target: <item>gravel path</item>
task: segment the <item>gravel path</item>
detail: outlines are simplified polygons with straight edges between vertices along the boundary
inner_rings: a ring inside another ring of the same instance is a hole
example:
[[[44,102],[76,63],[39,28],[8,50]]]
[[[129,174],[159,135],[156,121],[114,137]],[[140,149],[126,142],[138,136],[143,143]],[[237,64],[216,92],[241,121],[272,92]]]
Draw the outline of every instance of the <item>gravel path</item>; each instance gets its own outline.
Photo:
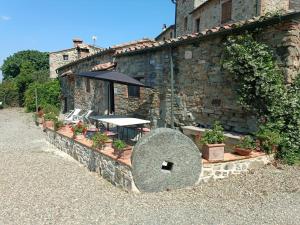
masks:
[[[23,113],[21,109],[7,109],[0,111],[0,225],[18,225],[29,224],[33,225],[46,224],[79,224],[83,225],[98,224],[123,224],[138,225],[142,224],[161,225],[175,224],[186,225],[251,225],[269,224],[274,225],[300,225],[300,167],[283,167],[279,169],[269,166],[263,169],[247,174],[185,190],[151,194],[129,194],[113,186],[93,173],[89,172],[78,163],[63,153],[48,145],[44,140],[43,132],[32,123],[31,115]]]

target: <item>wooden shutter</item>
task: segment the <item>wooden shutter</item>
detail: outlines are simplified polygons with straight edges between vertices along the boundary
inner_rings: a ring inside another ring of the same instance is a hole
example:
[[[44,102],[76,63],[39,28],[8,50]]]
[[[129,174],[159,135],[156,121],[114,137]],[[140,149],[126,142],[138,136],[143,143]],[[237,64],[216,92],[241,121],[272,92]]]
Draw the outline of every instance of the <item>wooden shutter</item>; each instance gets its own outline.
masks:
[[[222,4],[222,14],[221,23],[225,23],[231,20],[232,10],[232,0],[230,0]]]

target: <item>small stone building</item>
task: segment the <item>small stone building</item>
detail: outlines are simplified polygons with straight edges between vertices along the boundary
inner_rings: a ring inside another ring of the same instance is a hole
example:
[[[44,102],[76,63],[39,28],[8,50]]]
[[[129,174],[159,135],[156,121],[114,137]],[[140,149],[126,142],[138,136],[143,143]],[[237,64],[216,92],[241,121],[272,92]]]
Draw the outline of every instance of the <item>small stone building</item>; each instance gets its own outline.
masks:
[[[85,45],[81,39],[73,39],[73,48],[66,49],[50,53],[49,56],[50,74],[50,78],[56,78],[57,76],[56,69],[73,61],[77,60],[90,54],[92,54],[102,49],[91,45],[86,44]]]
[[[163,30],[155,39],[155,41],[164,41],[168,39],[171,39],[175,37],[175,25],[170,25],[172,26],[166,27],[165,24]]]
[[[250,19],[257,16],[262,16],[268,13],[273,13],[277,11],[287,11],[291,9],[300,10],[300,1],[296,0],[178,0],[177,3],[176,22],[177,20],[176,29],[176,36],[181,36],[187,34],[200,32],[213,27],[224,25],[228,23],[237,22],[237,21]]]
[[[280,17],[258,18],[213,28],[201,33],[188,35],[169,40],[158,42],[150,41],[135,45],[104,49],[98,53],[76,61],[62,67],[57,70],[63,85],[63,109],[68,110],[74,108],[80,108],[91,109],[101,114],[107,113],[107,108],[118,115],[126,115],[151,120],[153,127],[169,127],[174,118],[175,126],[192,125],[200,124],[205,127],[212,125],[216,120],[220,121],[226,130],[244,133],[256,130],[256,119],[238,104],[232,77],[222,66],[224,42],[229,35],[242,33],[246,31],[256,31],[259,27],[260,33],[255,32],[255,38],[271,47],[274,51],[279,66],[288,84],[300,73],[300,12],[286,13]],[[126,85],[116,84],[111,88],[109,82],[78,76],[80,72],[99,70],[110,70],[110,68],[137,79],[150,88],[138,88]],[[174,97],[172,98],[171,84],[174,83]],[[171,68],[173,68],[174,80],[171,80]],[[110,92],[114,92],[114,100],[110,99]]]

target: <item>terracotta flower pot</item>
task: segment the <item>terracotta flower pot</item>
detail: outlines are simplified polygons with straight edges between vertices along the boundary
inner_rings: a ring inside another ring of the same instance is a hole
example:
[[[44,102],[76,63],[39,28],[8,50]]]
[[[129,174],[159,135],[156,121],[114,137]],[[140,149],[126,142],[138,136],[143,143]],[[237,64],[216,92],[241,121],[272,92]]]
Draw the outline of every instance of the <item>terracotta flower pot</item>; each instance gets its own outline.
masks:
[[[224,150],[225,144],[223,143],[221,144],[204,144],[202,148],[202,150],[203,158],[210,161],[219,161],[224,160]]]
[[[247,149],[236,147],[235,149],[235,153],[237,153],[239,155],[244,156],[248,156],[252,153],[253,149]]]
[[[105,148],[112,148],[112,145],[113,141],[111,140],[109,140],[105,142],[104,147]]]
[[[52,121],[45,121],[45,126],[49,128],[54,128],[54,122]]]

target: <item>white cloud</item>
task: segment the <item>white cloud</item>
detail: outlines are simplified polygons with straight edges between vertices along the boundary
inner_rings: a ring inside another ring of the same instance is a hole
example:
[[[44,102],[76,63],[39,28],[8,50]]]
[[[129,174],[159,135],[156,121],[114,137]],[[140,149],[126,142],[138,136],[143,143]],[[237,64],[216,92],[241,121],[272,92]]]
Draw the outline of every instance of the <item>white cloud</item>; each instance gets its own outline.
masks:
[[[0,16],[0,20],[6,21],[11,20],[11,17],[7,16],[2,16],[4,15]]]

